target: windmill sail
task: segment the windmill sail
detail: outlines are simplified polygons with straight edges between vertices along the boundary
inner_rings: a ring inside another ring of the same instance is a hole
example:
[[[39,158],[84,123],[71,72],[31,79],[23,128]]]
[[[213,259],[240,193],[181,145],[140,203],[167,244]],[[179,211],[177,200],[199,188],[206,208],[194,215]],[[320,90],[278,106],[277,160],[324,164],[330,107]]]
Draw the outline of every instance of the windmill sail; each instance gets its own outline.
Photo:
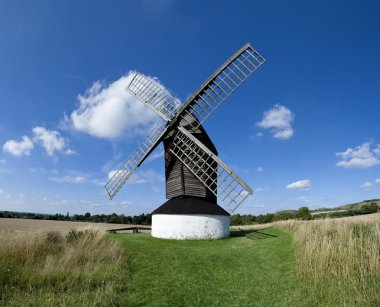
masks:
[[[170,134],[175,135],[171,151],[206,187],[233,211],[253,192],[246,183],[235,174],[213,153],[190,133],[199,133],[201,124],[208,118],[225,99],[266,61],[250,44],[246,44],[220,67],[182,106],[164,87],[150,78],[138,73],[134,77],[128,86],[126,90],[141,101],[168,122],[166,126],[160,123],[155,126],[144,141],[138,147],[129,158],[113,176],[105,186],[111,200],[133,172],[148,156],[164,138]]]
[[[136,74],[128,86],[126,90],[133,95],[167,121],[171,119],[176,115],[178,110],[180,106],[180,102],[176,99],[172,97],[168,91],[162,86],[148,77],[140,73],[136,73]]]
[[[121,188],[126,181],[132,174],[134,171],[151,152],[155,147],[155,145],[161,138],[166,131],[165,127],[162,123],[158,122],[150,131],[145,139],[122,165],[115,173],[110,179],[105,186],[105,188],[111,200]]]
[[[215,72],[195,93],[193,96],[188,99],[178,112],[178,115],[174,118],[170,124],[171,125],[179,120],[182,120],[185,116],[189,116],[197,118],[198,122],[194,128],[196,128],[203,123],[222,102],[238,87],[259,67],[266,61],[250,44],[246,44]]]
[[[188,131],[182,127],[178,127],[178,131],[176,136],[173,141],[173,146],[170,150],[215,196],[233,212],[249,195],[253,193],[252,189],[240,178],[222,161]]]

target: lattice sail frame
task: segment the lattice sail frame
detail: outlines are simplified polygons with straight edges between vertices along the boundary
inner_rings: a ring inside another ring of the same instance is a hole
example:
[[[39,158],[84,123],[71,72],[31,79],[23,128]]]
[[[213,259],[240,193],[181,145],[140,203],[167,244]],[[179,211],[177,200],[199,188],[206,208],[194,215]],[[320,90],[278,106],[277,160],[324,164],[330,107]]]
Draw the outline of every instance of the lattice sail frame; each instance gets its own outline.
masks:
[[[163,136],[166,131],[166,127],[160,122],[157,122],[153,127],[148,133],[148,134],[144,141],[140,143],[134,152],[130,156],[122,165],[107,183],[105,187],[110,199],[114,197],[134,171],[141,163],[150,153],[153,149],[156,142],[158,140]]]
[[[198,128],[216,109],[218,106],[266,61],[250,44],[246,44],[225,63],[197,90],[193,96],[188,99],[178,112],[178,115],[173,120],[183,119],[187,114],[199,121],[189,123],[194,128]]]
[[[178,127],[178,131],[173,141],[173,146],[170,150],[211,192],[226,206],[232,212],[234,212],[248,196],[253,194],[253,190],[238,176],[222,161],[205,146],[195,137],[183,127]]]
[[[183,120],[196,129],[212,114],[219,105],[259,67],[266,61],[250,44],[246,44],[220,67],[209,79],[204,82],[198,90],[179,108],[178,101],[171,96],[161,85],[154,82],[149,78],[141,74],[137,74],[128,87],[127,90],[168,122],[166,127],[158,124],[148,135],[147,138],[135,151],[108,182],[105,187],[111,200],[135,170],[159,144],[168,132],[172,130],[178,123]],[[243,201],[252,193],[249,186],[245,193]],[[150,90],[145,91],[141,86],[145,81],[149,86]],[[190,123],[185,118],[195,118],[196,120]],[[228,168],[221,160],[220,162],[224,165]]]
[[[153,79],[146,76],[140,73],[136,73],[132,80],[126,89],[129,93],[133,95],[167,121],[171,119],[176,115],[178,110],[181,105],[179,101],[173,97],[163,86],[158,83],[153,81]]]

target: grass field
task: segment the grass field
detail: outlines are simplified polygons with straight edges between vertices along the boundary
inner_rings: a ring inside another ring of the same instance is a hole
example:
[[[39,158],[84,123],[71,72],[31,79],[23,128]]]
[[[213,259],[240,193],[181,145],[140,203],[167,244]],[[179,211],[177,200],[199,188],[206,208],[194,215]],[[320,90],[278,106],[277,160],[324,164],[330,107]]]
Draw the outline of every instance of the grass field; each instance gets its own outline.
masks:
[[[0,305],[19,306],[83,305],[94,306],[122,305],[129,306],[326,306],[380,306],[380,214],[319,221],[292,221],[273,223],[268,229],[243,229],[235,229],[227,239],[200,241],[180,241],[156,239],[147,234],[118,234],[106,235],[102,232],[87,231],[80,235],[67,234],[67,229],[62,226],[60,233],[32,232],[27,233],[15,230],[3,232],[0,238]]]
[[[295,274],[292,241],[291,236],[281,231],[273,229],[269,229],[264,232],[234,232],[232,238],[228,239],[208,241],[183,241],[161,240],[145,235],[126,236],[118,235],[112,235],[115,240],[121,241],[130,256],[131,268],[131,285],[128,290],[127,299],[128,303],[133,306],[155,305],[159,306],[286,306],[298,300],[298,281]]]
[[[111,229],[136,226],[137,225],[125,224],[94,223],[84,222],[56,221],[48,220],[19,219],[13,218],[0,218],[0,234],[9,232],[14,234],[18,233],[21,235],[25,233],[36,233],[50,231],[54,231],[58,232],[62,234],[66,234],[72,229],[82,229],[88,227],[102,231],[100,232]]]

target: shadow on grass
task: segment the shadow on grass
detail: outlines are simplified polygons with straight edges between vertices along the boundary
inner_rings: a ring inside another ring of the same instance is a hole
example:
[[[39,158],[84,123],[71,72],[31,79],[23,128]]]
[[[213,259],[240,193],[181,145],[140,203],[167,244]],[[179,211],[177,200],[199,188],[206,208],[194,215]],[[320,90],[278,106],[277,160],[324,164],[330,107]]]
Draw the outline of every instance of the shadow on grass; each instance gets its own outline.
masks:
[[[230,236],[231,237],[245,237],[252,240],[259,240],[264,239],[278,237],[275,235],[267,233],[262,230],[242,230],[240,229],[238,230],[231,231]]]

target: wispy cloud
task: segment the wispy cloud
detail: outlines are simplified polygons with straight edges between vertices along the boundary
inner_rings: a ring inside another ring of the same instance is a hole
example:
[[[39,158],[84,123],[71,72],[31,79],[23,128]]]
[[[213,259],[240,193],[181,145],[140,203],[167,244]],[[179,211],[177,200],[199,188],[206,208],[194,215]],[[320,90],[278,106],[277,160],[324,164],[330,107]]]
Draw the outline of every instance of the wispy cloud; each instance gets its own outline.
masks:
[[[22,136],[22,140],[21,141],[9,140],[4,143],[3,147],[3,151],[11,154],[15,156],[17,156],[30,155],[33,148],[34,148],[34,144],[30,138],[26,136]]]
[[[277,104],[272,108],[264,112],[262,120],[255,124],[259,127],[267,129],[270,129],[273,137],[279,139],[283,140],[288,139],[293,136],[294,132],[291,125],[294,119],[294,115],[292,111],[284,106]]]
[[[51,177],[50,179],[56,182],[63,183],[67,183],[80,184],[85,183],[88,181],[86,177],[77,175],[78,176],[64,175],[66,176],[58,177]]]
[[[372,183],[368,181],[364,182],[364,183],[360,185],[360,187],[368,191],[369,190],[373,187],[373,183]]]
[[[292,190],[309,190],[311,187],[311,181],[309,180],[300,180],[295,182],[294,182],[287,185],[286,188]]]
[[[257,172],[262,172],[265,170],[260,166],[259,165],[256,169]]]
[[[165,157],[164,156],[164,151],[165,150],[161,149],[157,151],[149,155],[149,156],[146,160],[146,162],[151,162],[157,159]]]
[[[371,150],[371,144],[368,142],[354,148],[349,148],[342,152],[337,153],[335,154],[342,159],[336,165],[341,167],[348,168],[367,168],[376,165],[380,163],[379,156],[380,158],[380,153],[379,146],[373,150]]]
[[[130,184],[141,184],[157,182],[164,182],[164,176],[159,174],[153,170],[147,170],[145,171],[137,171],[132,174],[131,177],[129,177],[127,182]],[[115,175],[117,171],[113,170],[108,173],[108,178],[110,179]]]

